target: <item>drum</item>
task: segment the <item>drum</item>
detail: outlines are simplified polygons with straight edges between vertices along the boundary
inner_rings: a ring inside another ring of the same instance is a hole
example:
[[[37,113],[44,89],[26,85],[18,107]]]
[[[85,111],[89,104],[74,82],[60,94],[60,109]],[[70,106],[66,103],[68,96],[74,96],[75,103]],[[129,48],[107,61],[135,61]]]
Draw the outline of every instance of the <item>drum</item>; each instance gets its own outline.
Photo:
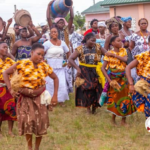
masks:
[[[29,23],[31,20],[31,16],[29,12],[25,10],[19,10],[15,13],[14,18],[16,23],[23,27],[27,27]]]

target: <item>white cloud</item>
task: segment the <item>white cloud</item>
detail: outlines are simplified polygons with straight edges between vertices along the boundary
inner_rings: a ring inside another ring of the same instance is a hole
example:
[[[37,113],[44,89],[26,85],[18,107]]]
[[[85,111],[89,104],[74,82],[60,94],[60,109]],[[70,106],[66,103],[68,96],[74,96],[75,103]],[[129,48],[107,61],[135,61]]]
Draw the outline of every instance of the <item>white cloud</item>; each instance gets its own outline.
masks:
[[[6,22],[9,18],[13,17],[14,9],[14,5],[17,5],[17,9],[23,9],[28,10],[31,14],[34,24],[37,25],[37,24],[42,22],[46,20],[46,12],[47,6],[50,1],[51,0],[0,0],[0,15]],[[93,0],[73,0],[75,13],[77,11],[81,12],[83,11],[92,5],[93,5]],[[96,0],[96,2],[100,1],[101,0]]]

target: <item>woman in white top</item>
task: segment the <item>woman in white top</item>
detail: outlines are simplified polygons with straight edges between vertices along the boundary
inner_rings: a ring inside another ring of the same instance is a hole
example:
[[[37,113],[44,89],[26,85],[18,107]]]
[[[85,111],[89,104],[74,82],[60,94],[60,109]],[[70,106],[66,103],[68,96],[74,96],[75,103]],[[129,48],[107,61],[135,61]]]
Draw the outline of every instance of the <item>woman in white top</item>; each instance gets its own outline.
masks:
[[[50,32],[50,37],[52,38],[43,44],[43,45],[45,48],[45,59],[46,59],[48,64],[53,68],[56,75],[58,76],[59,80],[58,98],[58,101],[62,106],[66,100],[69,100],[69,97],[67,87],[67,83],[65,73],[65,68],[63,66],[63,58],[64,52],[67,56],[68,59],[70,55],[69,49],[64,41],[59,40],[58,37],[58,32],[56,28],[52,28]],[[46,79],[47,84],[46,85],[46,89],[51,93],[49,94],[53,95],[54,89],[53,80],[48,77]]]

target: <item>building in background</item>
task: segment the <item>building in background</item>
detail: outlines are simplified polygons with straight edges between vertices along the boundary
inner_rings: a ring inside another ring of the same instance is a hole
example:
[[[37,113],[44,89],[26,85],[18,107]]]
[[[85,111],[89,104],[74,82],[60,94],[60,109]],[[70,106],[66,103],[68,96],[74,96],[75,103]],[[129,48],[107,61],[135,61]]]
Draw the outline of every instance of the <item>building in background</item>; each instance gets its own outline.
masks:
[[[99,9],[101,9],[101,7],[108,8],[109,8],[109,10],[110,16],[108,17],[119,16],[126,17],[131,16],[133,19],[132,24],[132,28],[134,31],[138,31],[139,30],[138,21],[141,18],[147,18],[149,21],[150,17],[150,0],[103,0],[105,1],[101,2],[101,5]],[[150,31],[150,26],[149,24],[148,30]]]
[[[86,21],[85,26],[86,24],[86,30],[90,28],[90,21],[95,18],[96,19],[100,21],[105,21],[110,18],[109,9],[110,8],[105,7],[107,8],[101,7],[101,5],[102,1],[99,2],[85,10],[81,13],[81,14],[85,15],[85,19]]]

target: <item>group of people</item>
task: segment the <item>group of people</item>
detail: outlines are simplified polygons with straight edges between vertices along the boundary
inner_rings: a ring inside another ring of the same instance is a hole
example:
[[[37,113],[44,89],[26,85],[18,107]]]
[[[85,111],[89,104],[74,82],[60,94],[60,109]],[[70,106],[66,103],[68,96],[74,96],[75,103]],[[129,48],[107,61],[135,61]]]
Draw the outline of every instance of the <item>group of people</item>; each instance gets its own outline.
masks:
[[[130,30],[132,23],[132,17],[123,17],[117,16],[113,17],[108,20],[100,22],[96,19],[93,19],[90,24],[91,28],[82,35],[75,32],[75,27],[73,24],[74,15],[72,6],[70,9],[70,17],[68,22],[63,18],[56,18],[52,20],[51,14],[49,9],[53,2],[53,1],[48,4],[47,11],[47,20],[48,24],[41,23],[42,32],[40,33],[31,21],[26,28],[14,23],[14,30],[15,34],[9,34],[8,31],[13,19],[9,19],[7,25],[0,16],[0,137],[2,137],[1,125],[3,121],[8,121],[8,134],[13,137],[14,136],[12,131],[14,121],[18,121],[18,127],[19,135],[25,135],[28,145],[29,150],[33,150],[32,141],[32,134],[36,134],[35,146],[35,150],[39,150],[39,148],[43,135],[47,134],[47,130],[49,126],[48,110],[50,110],[59,103],[60,107],[65,107],[65,101],[69,99],[69,93],[72,92],[75,84],[75,106],[80,107],[87,108],[87,114],[95,114],[97,108],[102,107],[105,103],[107,106],[107,110],[112,113],[112,123],[116,125],[115,117],[119,115],[122,119],[121,124],[127,126],[126,117],[134,113],[143,107],[142,111],[144,111],[146,118],[150,116],[150,96],[146,97],[134,90],[134,84],[140,80],[144,80],[150,83],[150,63],[149,59],[150,41],[150,33],[147,29],[148,25],[148,20],[145,18],[141,18],[138,23],[140,30],[137,32]],[[12,88],[11,83],[11,79],[14,73],[16,72],[21,75],[22,81],[19,89],[16,93]],[[46,105],[41,102],[41,95],[46,89],[52,97],[50,105]]]

